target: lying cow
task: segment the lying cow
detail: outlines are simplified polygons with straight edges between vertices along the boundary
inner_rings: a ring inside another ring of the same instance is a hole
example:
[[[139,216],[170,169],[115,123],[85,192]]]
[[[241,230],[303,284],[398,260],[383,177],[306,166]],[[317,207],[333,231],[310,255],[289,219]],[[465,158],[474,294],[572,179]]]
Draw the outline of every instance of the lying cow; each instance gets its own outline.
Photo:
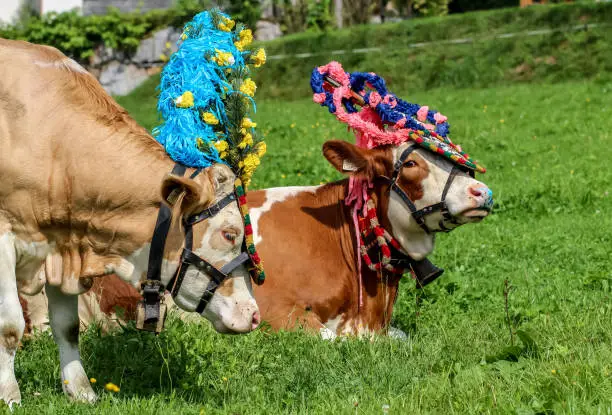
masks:
[[[20,392],[14,373],[14,357],[25,326],[18,293],[35,294],[46,286],[51,327],[59,350],[63,390],[72,398],[91,401],[96,398],[82,365],[78,347],[79,322],[76,296],[88,290],[96,277],[114,274],[138,287],[147,275],[150,244],[159,210],[168,208],[172,218],[165,245],[158,257],[161,283],[166,286],[178,268],[187,269],[181,284],[177,281],[175,303],[188,312],[200,308],[213,273],[228,272],[226,265],[241,254],[244,225],[236,202],[230,203],[217,214],[200,221],[206,208],[234,191],[234,174],[227,166],[216,165],[203,171],[180,168],[169,157],[160,145],[102,90],[96,80],[77,64],[53,48],[0,39],[0,398],[10,405],[20,402]],[[220,332],[248,332],[259,324],[259,315],[247,269],[241,264],[225,279],[201,312]],[[193,245],[189,264],[183,254],[186,237],[183,227],[184,217],[192,224]]]
[[[349,181],[343,180],[321,186],[307,187],[285,187],[249,192],[251,215],[257,248],[265,263],[267,275],[266,283],[254,288],[263,319],[275,329],[293,328],[297,325],[322,332],[327,338],[342,334],[356,334],[385,331],[389,325],[401,275],[380,275],[363,266],[361,288],[358,277],[355,232],[350,209],[344,203]],[[492,205],[491,191],[484,184],[472,178],[467,172],[454,170],[453,179],[449,181],[454,165],[444,158],[407,142],[398,146],[367,150],[342,141],[330,141],[324,144],[323,154],[335,168],[347,174],[345,166],[352,166],[349,174],[370,179],[376,184],[370,193],[377,202],[377,213],[384,228],[389,230],[399,242],[404,253],[418,261],[432,252],[434,245],[434,234],[441,226],[453,228],[462,224],[479,221],[488,215]],[[139,299],[138,292],[117,278],[109,278],[99,282],[92,290],[80,298],[80,316],[83,323],[88,324],[96,320],[110,326],[119,318],[114,312],[118,307],[130,315]],[[395,191],[389,191],[389,178],[393,177],[396,161],[413,149],[397,170],[397,183],[419,210],[444,200],[451,216],[450,223],[439,210],[425,217],[427,232],[417,223],[406,204]],[[45,322],[35,310],[38,298],[31,308],[39,317],[35,327]],[[450,184],[443,198],[444,188]]]

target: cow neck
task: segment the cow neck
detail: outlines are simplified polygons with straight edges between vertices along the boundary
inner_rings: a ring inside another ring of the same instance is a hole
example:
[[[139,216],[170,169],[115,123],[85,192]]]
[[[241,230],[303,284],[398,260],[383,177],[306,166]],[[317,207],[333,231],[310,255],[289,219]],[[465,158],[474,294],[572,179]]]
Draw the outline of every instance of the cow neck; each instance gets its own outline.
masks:
[[[163,179],[172,169],[175,164],[156,140],[135,128],[112,131],[102,128],[104,133],[70,149],[70,155],[74,161],[68,165],[63,176],[52,178],[56,181],[53,187],[57,188],[60,183],[65,184],[61,191],[54,194],[56,203],[69,203],[60,212],[57,205],[50,207],[50,218],[47,231],[57,242],[58,249],[65,260],[67,255],[81,255],[80,269],[73,269],[74,274],[89,277],[104,275],[109,264],[121,268],[125,258],[147,251],[146,246],[150,241],[155,224],[155,219],[161,206],[161,187]],[[56,224],[63,228],[70,228],[69,235],[57,235]],[[181,241],[168,240],[168,247],[180,245]],[[61,215],[53,216],[54,209]],[[144,275],[132,275],[134,279]]]

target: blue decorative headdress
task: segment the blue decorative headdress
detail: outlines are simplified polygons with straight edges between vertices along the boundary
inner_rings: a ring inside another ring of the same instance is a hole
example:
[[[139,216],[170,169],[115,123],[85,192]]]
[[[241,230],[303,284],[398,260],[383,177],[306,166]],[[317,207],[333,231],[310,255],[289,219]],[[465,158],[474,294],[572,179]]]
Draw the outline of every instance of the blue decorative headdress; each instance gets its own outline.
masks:
[[[225,14],[217,10],[199,13],[184,27],[177,52],[173,54],[162,71],[158,107],[164,122],[153,130],[153,134],[174,161],[193,167],[207,167],[214,163],[223,162],[229,165],[247,185],[265,150],[265,143],[255,135],[255,124],[247,116],[250,109],[255,110],[254,96],[256,85],[249,77],[249,63],[257,67],[265,63],[265,53],[262,48],[255,52],[244,50],[252,42],[252,32],[241,24],[237,24]]]
[[[245,226],[245,244],[252,263],[251,270],[254,280],[260,284],[264,281],[265,275],[262,262],[256,251],[246,198],[246,188],[266,149],[265,143],[255,132],[256,125],[247,115],[251,108],[255,111],[254,95],[257,85],[249,78],[250,70],[248,64],[258,67],[265,63],[266,57],[263,48],[253,52],[244,49],[253,41],[252,31],[241,24],[237,24],[225,14],[217,10],[199,13],[184,27],[177,52],[173,54],[162,71],[158,107],[164,122],[153,130],[153,134],[173,160],[191,167],[206,167],[219,162],[228,164],[238,176],[234,185]]]

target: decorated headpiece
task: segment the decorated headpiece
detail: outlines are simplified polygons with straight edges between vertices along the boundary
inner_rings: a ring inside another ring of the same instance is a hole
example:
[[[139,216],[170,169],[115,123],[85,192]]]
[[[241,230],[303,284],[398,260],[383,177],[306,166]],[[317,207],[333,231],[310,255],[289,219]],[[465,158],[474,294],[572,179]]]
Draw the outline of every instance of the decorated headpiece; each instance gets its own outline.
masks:
[[[357,134],[357,145],[368,148],[372,148],[388,144],[396,145],[411,140],[426,149],[443,156],[455,163],[469,169],[484,173],[486,169],[470,158],[468,154],[464,153],[459,145],[454,144],[448,136],[449,128],[447,117],[426,107],[404,101],[388,91],[384,79],[373,73],[346,73],[338,62],[331,62],[329,64],[314,69],[311,78],[311,87],[314,93],[313,99],[317,103],[328,108],[340,121],[345,123]],[[356,105],[364,108],[357,110]]]
[[[251,51],[245,48],[253,41],[252,31],[218,10],[212,10],[197,14],[185,27],[178,43],[178,50],[172,55],[162,71],[159,89],[158,109],[164,122],[153,130],[153,134],[174,161],[190,167],[208,167],[215,163],[224,163],[231,167],[237,177],[235,185],[239,205],[245,224],[245,242],[254,267],[252,270],[256,281],[262,282],[265,277],[260,259],[255,249],[245,193],[252,176],[266,150],[266,146],[255,130],[256,125],[249,117],[249,113],[256,110],[254,98],[256,84],[250,77],[250,64],[256,67],[263,65],[266,59],[264,50]]]
[[[266,57],[263,48],[254,52],[246,49],[253,39],[252,32],[243,25],[235,22],[218,10],[198,14],[184,27],[177,52],[172,55],[162,71],[158,109],[164,122],[153,130],[153,134],[174,160],[190,167],[207,167],[216,162],[227,163],[247,186],[266,149],[265,143],[255,132],[256,124],[248,117],[250,110],[255,111],[254,97],[256,85],[250,77],[249,64],[258,67],[265,63]]]

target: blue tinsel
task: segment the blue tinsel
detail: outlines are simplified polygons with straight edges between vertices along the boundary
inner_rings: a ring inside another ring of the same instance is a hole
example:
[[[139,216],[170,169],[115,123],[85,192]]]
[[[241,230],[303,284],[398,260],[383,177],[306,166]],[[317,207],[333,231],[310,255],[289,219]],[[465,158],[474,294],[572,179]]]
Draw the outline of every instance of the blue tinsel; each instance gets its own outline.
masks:
[[[221,91],[227,88],[227,95],[234,92],[223,71],[229,68],[233,70],[246,67],[243,55],[234,45],[235,33],[222,31],[214,27],[210,12],[202,12],[195,16],[192,21],[186,24],[183,33],[186,38],[178,43],[178,51],[172,55],[162,72],[159,90],[158,110],[165,121],[153,130],[153,135],[164,147],[172,159],[187,166],[194,167],[206,167],[217,162],[222,162],[212,143],[219,139],[211,126],[203,122],[200,116],[200,111],[213,113],[223,126],[227,123],[227,117]],[[221,66],[209,59],[217,55],[217,51],[231,52],[235,61],[233,65]],[[175,100],[188,91],[192,92],[194,99],[194,106],[189,108],[176,107]],[[198,149],[197,142],[198,138],[211,146],[209,152],[205,153]],[[229,19],[228,15],[218,12],[222,16]]]

